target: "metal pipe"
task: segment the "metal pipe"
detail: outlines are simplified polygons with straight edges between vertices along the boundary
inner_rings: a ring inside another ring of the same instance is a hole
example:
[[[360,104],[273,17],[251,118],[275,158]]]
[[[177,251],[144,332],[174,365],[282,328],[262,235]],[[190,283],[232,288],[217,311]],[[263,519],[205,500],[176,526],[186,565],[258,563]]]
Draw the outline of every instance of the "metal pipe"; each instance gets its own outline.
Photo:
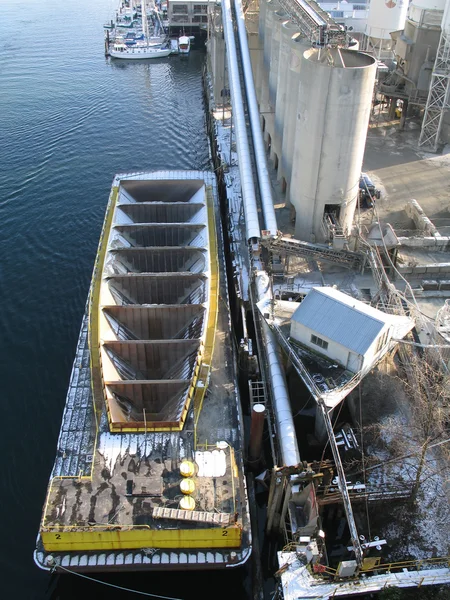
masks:
[[[235,135],[244,208],[247,240],[256,239],[261,237],[257,208],[255,190],[248,138],[247,134],[243,101],[238,66],[237,54],[232,21],[230,0],[222,0],[222,15],[228,67],[228,73],[235,126]]]
[[[250,119],[257,170],[261,201],[264,218],[265,227],[272,235],[276,235],[278,230],[272,195],[270,178],[268,171],[266,153],[260,123],[260,118],[253,77],[245,23],[241,0],[234,0],[234,4],[239,40],[246,90],[247,101]]]
[[[264,404],[253,404],[251,418],[250,440],[249,451],[249,460],[252,462],[258,462],[261,456],[262,441],[265,417],[265,408]]]
[[[235,126],[235,132],[244,205],[246,223],[247,239],[260,238],[260,233],[256,202],[255,190],[250,159],[250,155],[240,82],[235,41],[232,22],[230,0],[222,0],[222,15],[227,53],[229,80]],[[273,402],[283,462],[284,466],[294,466],[300,463],[300,457],[287,387],[282,365],[280,351],[272,333],[266,323],[262,322],[262,330],[272,390]],[[276,222],[269,182],[269,188],[261,191],[261,195],[266,226],[274,235],[277,231]],[[259,137],[262,145],[262,137],[259,125],[259,116],[250,69],[250,78],[246,74],[246,85],[249,78],[254,99],[253,114],[257,114],[257,135],[253,134],[254,140]],[[241,43],[241,53],[243,47],[247,49],[248,67],[250,67],[247,40],[244,34],[245,43]],[[236,20],[243,22],[242,9],[239,3],[237,14],[242,16]],[[267,174],[265,150],[263,156],[263,163]],[[255,158],[259,163],[258,153]]]
[[[269,372],[270,383],[272,390],[272,400],[276,420],[278,437],[284,466],[296,466],[301,462],[300,453],[298,447],[295,429],[286,380],[281,362],[281,353],[278,345],[272,332],[266,323],[261,318],[261,330],[265,348]]]

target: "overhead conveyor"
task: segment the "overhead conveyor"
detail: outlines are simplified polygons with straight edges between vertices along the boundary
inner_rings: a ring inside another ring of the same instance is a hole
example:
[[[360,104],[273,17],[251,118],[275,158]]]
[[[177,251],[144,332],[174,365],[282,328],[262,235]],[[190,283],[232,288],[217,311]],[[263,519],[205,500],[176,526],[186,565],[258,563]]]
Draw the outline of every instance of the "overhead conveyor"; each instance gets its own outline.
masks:
[[[274,238],[269,236],[263,237],[262,242],[270,251],[283,253],[307,259],[312,259],[337,264],[344,267],[355,270],[360,270],[364,265],[366,256],[362,253],[342,250],[336,250],[325,245],[318,244],[314,244],[285,236],[279,235]]]
[[[339,24],[313,0],[279,0],[280,5],[290,16],[293,22],[297,25],[304,36],[315,46],[329,46],[348,47],[348,35],[345,27]]]

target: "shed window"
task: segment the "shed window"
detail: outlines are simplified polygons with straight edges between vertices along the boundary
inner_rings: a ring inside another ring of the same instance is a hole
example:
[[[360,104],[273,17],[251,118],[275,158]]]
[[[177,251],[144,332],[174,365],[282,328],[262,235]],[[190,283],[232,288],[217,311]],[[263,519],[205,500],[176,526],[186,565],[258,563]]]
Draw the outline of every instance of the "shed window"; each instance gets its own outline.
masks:
[[[328,342],[320,338],[315,335],[311,335],[311,342],[316,345],[325,350],[328,348]]]
[[[383,335],[379,338],[376,348],[376,353],[380,352],[384,347],[386,344],[388,340],[389,334],[389,330],[386,330]]]

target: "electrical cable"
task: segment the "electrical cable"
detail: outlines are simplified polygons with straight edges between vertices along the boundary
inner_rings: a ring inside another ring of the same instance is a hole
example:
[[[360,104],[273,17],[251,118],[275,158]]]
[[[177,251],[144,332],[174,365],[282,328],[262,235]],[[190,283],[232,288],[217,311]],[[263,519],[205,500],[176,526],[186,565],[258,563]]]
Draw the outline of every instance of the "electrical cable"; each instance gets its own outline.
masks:
[[[66,568],[61,565],[57,565],[57,569],[60,569],[66,572],[80,577],[84,579],[123,591],[137,594],[149,597],[156,598],[164,600],[181,600],[183,599],[154,594],[150,593],[132,589],[120,586],[110,583],[102,581],[97,579],[75,571]]]
[[[297,413],[293,415],[293,418],[297,417],[300,413],[304,410],[311,399],[313,397],[311,393],[305,403],[299,411],[297,411]]]

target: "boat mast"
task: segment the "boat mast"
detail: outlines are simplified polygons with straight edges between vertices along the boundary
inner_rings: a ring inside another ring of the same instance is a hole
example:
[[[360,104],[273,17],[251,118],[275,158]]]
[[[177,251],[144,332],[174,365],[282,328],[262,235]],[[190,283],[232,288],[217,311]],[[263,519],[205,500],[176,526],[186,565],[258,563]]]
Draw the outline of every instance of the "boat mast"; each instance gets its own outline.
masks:
[[[148,48],[149,44],[149,40],[148,23],[146,11],[146,0],[141,0],[141,4],[142,22],[144,36],[146,40],[147,46]]]

